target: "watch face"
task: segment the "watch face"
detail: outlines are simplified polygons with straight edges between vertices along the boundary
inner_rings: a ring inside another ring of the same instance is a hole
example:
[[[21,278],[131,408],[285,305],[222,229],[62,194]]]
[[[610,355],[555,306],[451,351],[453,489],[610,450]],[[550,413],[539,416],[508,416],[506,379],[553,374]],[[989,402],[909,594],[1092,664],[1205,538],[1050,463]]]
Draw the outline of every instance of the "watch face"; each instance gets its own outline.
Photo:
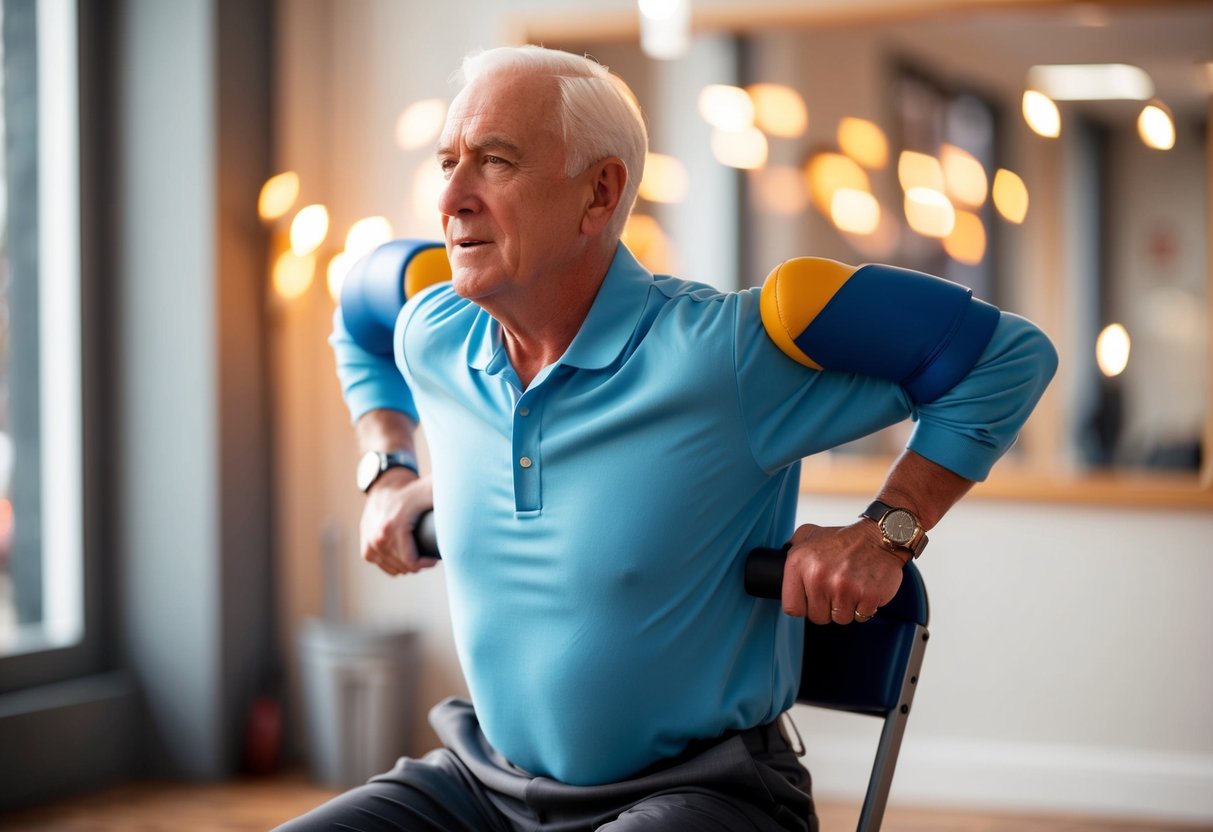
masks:
[[[916,530],[917,524],[914,518],[909,512],[902,510],[895,510],[888,513],[882,522],[882,527],[887,537],[896,544],[904,545],[910,542],[913,538]]]
[[[375,480],[380,472],[381,462],[380,455],[373,451],[364,455],[359,462],[356,473],[356,479],[359,489],[365,491]]]

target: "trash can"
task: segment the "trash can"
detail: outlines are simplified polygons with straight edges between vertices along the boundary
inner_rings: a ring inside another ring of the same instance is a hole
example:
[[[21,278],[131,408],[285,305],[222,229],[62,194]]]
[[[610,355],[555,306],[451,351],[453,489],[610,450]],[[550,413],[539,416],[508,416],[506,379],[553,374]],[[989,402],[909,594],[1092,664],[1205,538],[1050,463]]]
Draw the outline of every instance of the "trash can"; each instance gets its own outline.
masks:
[[[397,758],[408,752],[416,686],[418,657],[417,634],[411,631],[377,631],[349,624],[310,618],[305,622],[299,640],[310,769],[314,780],[330,786],[349,786],[363,784],[370,776],[390,769]]]

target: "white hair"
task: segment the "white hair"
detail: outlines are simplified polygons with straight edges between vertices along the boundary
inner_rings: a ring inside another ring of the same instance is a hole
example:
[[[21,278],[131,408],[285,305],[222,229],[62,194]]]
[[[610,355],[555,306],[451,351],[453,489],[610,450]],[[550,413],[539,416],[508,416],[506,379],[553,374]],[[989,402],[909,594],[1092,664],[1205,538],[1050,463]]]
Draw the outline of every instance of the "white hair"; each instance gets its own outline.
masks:
[[[566,174],[572,178],[596,162],[611,156],[620,157],[627,171],[627,182],[617,210],[607,229],[618,239],[636,200],[648,146],[647,132],[639,105],[633,93],[623,80],[593,59],[554,49],[529,45],[517,47],[502,47],[468,54],[455,78],[461,89],[484,75],[499,72],[527,73],[552,76],[557,82],[560,94],[559,128],[566,147]]]

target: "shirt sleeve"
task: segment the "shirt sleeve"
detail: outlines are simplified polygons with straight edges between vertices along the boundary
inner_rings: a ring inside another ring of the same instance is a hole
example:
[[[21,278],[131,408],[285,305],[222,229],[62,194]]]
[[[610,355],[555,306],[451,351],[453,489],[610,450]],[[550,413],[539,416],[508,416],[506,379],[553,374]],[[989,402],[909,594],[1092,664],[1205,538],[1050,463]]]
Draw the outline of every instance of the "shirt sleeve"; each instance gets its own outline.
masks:
[[[392,356],[370,353],[357,344],[346,328],[339,305],[334,314],[334,326],[328,342],[333,350],[343,397],[354,423],[369,410],[388,409],[400,411],[418,422],[418,416],[412,395]]]
[[[1010,448],[1056,371],[1058,358],[1054,347],[1041,330],[1022,317],[1002,312],[989,344],[968,374],[939,399],[918,408],[916,427],[907,447],[970,480],[984,480],[997,460]]]
[[[1009,449],[1056,370],[1057,356],[1047,337],[1028,320],[1002,312],[990,341],[971,371],[945,394],[929,404],[916,405],[902,388],[891,381],[850,373],[810,370],[783,354],[766,335],[755,309],[758,300],[751,296],[740,299],[735,361],[740,404],[755,460],[770,472],[818,452],[839,446],[911,417],[918,422],[907,447],[970,480],[984,480],[995,462]]]

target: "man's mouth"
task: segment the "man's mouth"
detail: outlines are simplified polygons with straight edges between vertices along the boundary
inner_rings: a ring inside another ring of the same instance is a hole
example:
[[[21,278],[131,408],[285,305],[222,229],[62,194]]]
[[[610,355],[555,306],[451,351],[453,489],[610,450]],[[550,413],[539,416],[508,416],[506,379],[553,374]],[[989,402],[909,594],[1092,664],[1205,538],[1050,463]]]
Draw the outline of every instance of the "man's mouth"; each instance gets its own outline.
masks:
[[[464,240],[458,241],[454,244],[457,248],[468,249],[485,244],[486,241],[474,239]]]

